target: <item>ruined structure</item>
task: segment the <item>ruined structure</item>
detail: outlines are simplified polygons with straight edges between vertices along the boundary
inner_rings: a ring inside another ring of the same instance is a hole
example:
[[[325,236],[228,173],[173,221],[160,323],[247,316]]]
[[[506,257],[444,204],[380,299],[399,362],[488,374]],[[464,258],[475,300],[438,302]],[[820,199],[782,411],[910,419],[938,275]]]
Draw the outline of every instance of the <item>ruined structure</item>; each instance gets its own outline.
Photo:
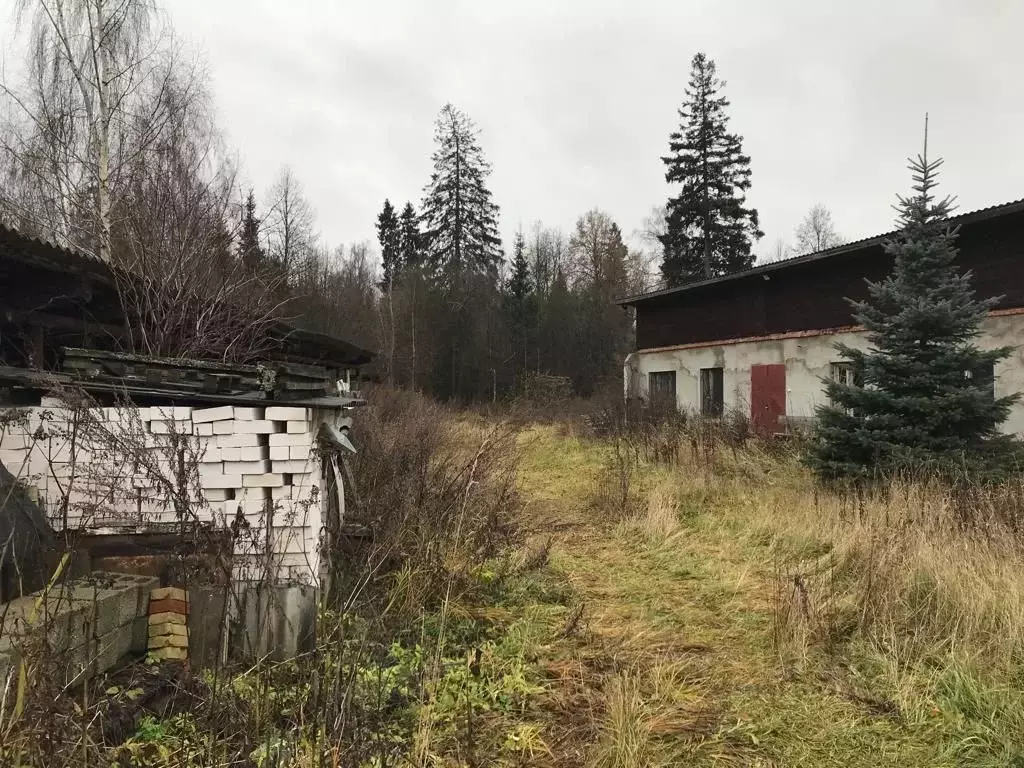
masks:
[[[36,536],[52,536],[76,557],[67,571],[79,577],[95,560],[103,569],[146,574],[166,585],[189,586],[195,610],[209,602],[195,583],[222,591],[231,585],[231,606],[214,600],[202,622],[220,630],[221,613],[248,627],[245,637],[253,652],[294,649],[309,639],[317,592],[328,570],[320,557],[343,522],[344,492],[339,452],[355,449],[348,438],[349,410],[362,402],[350,386],[352,372],[370,360],[371,354],[345,341],[277,322],[268,325],[258,353],[226,364],[223,360],[154,358],[125,352],[133,318],[122,302],[115,268],[90,257],[0,227],[0,463],[16,481],[19,516],[25,518],[23,499],[30,499],[51,528]],[[41,527],[38,511],[28,519],[34,530]],[[27,533],[16,538],[21,550]],[[0,511],[10,518],[15,506]]]
[[[679,408],[714,417],[730,410],[748,416],[755,431],[770,436],[811,418],[825,397],[822,379],[850,377],[851,371],[833,347],[840,341],[856,349],[868,346],[863,330],[854,324],[849,301],[868,298],[866,280],[881,281],[891,269],[891,259],[883,250],[884,234],[819,252],[754,267],[743,272],[623,299],[619,303],[636,309],[636,350],[628,356],[623,370],[626,397],[673,399]],[[985,323],[980,345],[989,348],[1020,344],[1024,330],[1024,201],[1016,201],[952,217],[950,224],[958,227],[959,266],[972,274],[972,284],[979,297],[1001,297]],[[1024,391],[1024,349],[1018,349],[988,374],[997,395]],[[1024,403],[1017,403],[1003,429],[1012,433],[1024,433]]]

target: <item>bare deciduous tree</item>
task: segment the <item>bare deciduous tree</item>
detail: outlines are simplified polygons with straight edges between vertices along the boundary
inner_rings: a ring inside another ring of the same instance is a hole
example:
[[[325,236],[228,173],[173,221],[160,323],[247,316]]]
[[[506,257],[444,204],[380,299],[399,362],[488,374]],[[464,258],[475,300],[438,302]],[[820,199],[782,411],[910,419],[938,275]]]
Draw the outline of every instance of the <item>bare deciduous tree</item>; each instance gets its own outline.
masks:
[[[614,297],[616,293],[624,293],[626,282],[626,262],[628,250],[623,242],[620,229],[607,213],[595,209],[589,211],[578,219],[574,233],[570,238],[568,250],[571,280],[578,286],[594,286],[610,297]]]
[[[233,251],[232,213],[236,205],[234,168],[221,157],[219,138],[204,93],[190,77],[180,84],[173,77],[153,97],[169,103],[146,112],[173,116],[163,124],[152,153],[140,154],[127,170],[125,185],[115,209],[114,260],[123,305],[130,318],[127,343],[131,351],[152,356],[219,358],[223,360],[244,360],[259,354],[270,341],[267,330],[280,317],[281,275],[249,270]],[[152,129],[139,124],[135,135],[148,136]]]
[[[27,86],[19,92],[5,83],[0,90],[16,106],[21,130],[4,132],[3,146],[10,178],[21,183],[3,201],[15,218],[28,224],[27,228],[98,254],[103,260],[110,260],[114,200],[120,169],[132,159],[127,153],[126,133],[140,112],[139,93],[163,73],[167,73],[166,58],[175,54],[152,0],[19,0],[19,18],[31,17]],[[145,150],[147,143],[133,142],[131,151]],[[158,126],[161,120],[153,118],[148,124]]]
[[[830,211],[823,204],[814,204],[796,229],[797,251],[801,254],[812,253],[836,246],[845,242],[835,229]]]
[[[764,261],[769,263],[784,260],[793,256],[793,249],[784,238],[780,237],[775,240],[771,250],[765,258]]]
[[[268,194],[272,206],[264,217],[264,227],[268,242],[268,252],[272,260],[279,265],[286,278],[290,279],[306,267],[315,249],[317,236],[314,231],[315,214],[304,194],[301,185],[289,167],[284,166]]]

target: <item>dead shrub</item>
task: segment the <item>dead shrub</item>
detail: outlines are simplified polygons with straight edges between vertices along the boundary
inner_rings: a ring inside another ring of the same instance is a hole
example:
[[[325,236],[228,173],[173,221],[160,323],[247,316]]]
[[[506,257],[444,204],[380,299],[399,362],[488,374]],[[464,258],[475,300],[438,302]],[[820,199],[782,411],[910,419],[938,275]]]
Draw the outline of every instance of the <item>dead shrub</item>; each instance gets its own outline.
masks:
[[[397,585],[406,593],[411,611],[435,604],[476,566],[508,547],[518,536],[514,521],[520,504],[515,488],[516,451],[514,430],[504,423],[482,425],[459,423],[449,409],[416,393],[378,387],[368,393],[369,406],[358,413],[359,451],[352,462],[352,474],[359,498],[348,509],[348,520],[370,527],[373,543],[349,569],[367,586]]]

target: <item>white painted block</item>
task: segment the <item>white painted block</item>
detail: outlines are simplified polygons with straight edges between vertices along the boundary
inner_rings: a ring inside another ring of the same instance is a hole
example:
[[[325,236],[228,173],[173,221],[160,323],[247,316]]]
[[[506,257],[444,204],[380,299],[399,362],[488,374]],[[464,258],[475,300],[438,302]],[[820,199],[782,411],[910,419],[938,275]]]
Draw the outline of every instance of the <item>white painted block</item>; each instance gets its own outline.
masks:
[[[269,420],[286,421],[296,420],[299,421],[309,421],[309,415],[308,409],[292,406],[269,406],[266,410],[265,418]]]
[[[298,446],[291,446],[289,449],[289,454],[288,458],[292,460],[297,460],[306,461],[310,460],[312,453],[312,446],[300,445]],[[272,460],[275,457],[271,456]]]
[[[284,477],[280,474],[270,473],[255,475],[244,475],[242,483],[243,487],[252,488],[279,487],[284,485]]]
[[[291,420],[287,422],[287,428],[286,430],[288,434],[292,434],[307,433],[309,430],[309,422],[302,420]]]
[[[31,436],[16,426],[10,426],[0,434],[0,450],[8,451],[11,450],[23,450],[31,447],[33,441]]]
[[[219,475],[202,475],[200,478],[200,484],[204,490],[209,489],[229,489],[240,488],[242,485],[242,475],[238,474],[221,474]]]
[[[235,424],[237,423],[232,420],[225,420],[221,421],[217,421],[213,422],[213,435],[233,435],[235,432]]]
[[[247,446],[240,449],[240,460],[245,461],[257,461],[269,459],[269,448],[264,446]]]
[[[293,450],[302,450],[302,446],[296,446],[292,448],[288,446],[271,446],[269,449],[269,458],[272,460],[287,460],[291,458],[290,451]]]
[[[152,406],[150,409],[150,420],[175,421],[191,420],[192,408],[183,406]]]
[[[233,412],[233,417],[235,420],[244,421],[262,420],[265,418],[262,414],[263,409],[256,407],[239,407],[235,406]]]
[[[212,436],[214,433],[213,424],[208,422],[206,423],[194,423],[194,431],[197,436]]]
[[[283,486],[272,488],[272,500],[279,501],[291,500],[293,496],[293,486]]]
[[[270,499],[259,497],[248,498],[248,497],[238,502],[242,509],[244,514],[249,515],[253,515],[258,514],[264,511]],[[254,489],[258,491],[263,489]]]
[[[208,463],[200,463],[198,466],[198,470],[201,482],[208,476],[220,475],[225,473],[225,466],[223,462],[212,462]]]
[[[310,445],[312,436],[311,433],[300,433],[288,434],[278,433],[269,435],[269,444],[271,447],[280,446],[291,446]]]
[[[200,464],[215,463],[223,462],[222,449],[216,446],[207,446],[200,457]]]
[[[152,434],[169,434],[173,430],[177,434],[192,434],[193,430],[192,422],[181,420],[166,421],[152,420],[150,430]]]
[[[311,469],[310,465],[305,461],[297,460],[289,460],[287,461],[276,461],[272,462],[272,471],[277,473],[298,474],[308,473]]]
[[[224,466],[225,471],[229,473],[240,473],[244,475],[262,475],[271,471],[270,460],[256,460],[254,461],[242,461],[226,462]]]
[[[275,422],[267,420],[237,420],[233,422],[234,426],[234,432],[237,434],[270,434],[279,431]]]
[[[215,437],[216,444],[225,448],[236,448],[254,445],[258,444],[258,437],[252,434],[235,434],[222,434]]]
[[[5,446],[0,452],[0,460],[8,469],[11,473],[17,473],[24,463],[27,467],[29,456],[29,451],[22,449],[9,449]]]
[[[212,422],[222,420],[228,420],[233,418],[235,409],[229,405],[198,409],[194,409],[192,415],[192,420],[197,423],[201,423]]]
[[[225,488],[203,488],[203,497],[209,502],[223,502],[229,500],[229,489]]]
[[[237,447],[221,447],[219,449],[222,460],[226,462],[242,461],[241,453],[242,449]]]

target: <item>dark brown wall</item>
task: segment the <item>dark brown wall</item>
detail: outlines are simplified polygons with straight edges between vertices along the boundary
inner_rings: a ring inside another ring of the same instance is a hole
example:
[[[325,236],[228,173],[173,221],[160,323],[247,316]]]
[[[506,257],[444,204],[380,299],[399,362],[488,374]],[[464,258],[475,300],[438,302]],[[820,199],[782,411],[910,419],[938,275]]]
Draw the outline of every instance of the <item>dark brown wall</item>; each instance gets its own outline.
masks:
[[[643,349],[772,334],[841,327],[853,324],[848,298],[859,300],[868,297],[866,280],[881,281],[891,269],[891,259],[879,244],[809,262],[649,300],[637,304],[637,349]],[[962,226],[957,243],[960,250],[959,263],[963,270],[971,270],[978,297],[1003,296],[998,308],[1024,307],[1024,213],[1014,213]]]

